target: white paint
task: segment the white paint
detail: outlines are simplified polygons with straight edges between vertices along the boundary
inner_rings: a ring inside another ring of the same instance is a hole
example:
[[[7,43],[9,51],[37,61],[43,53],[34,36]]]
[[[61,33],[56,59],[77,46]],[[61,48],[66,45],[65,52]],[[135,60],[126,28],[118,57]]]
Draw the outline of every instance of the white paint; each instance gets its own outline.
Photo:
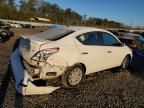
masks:
[[[54,54],[51,55],[45,62],[40,65],[39,65],[42,71],[40,74],[40,78],[43,79],[49,79],[47,75],[46,77],[46,72],[49,71],[56,71],[58,76],[62,75],[67,67],[72,66],[75,64],[79,63],[83,63],[86,67],[86,74],[90,74],[91,73],[96,72],[115,67],[120,66],[125,57],[129,54],[132,56],[132,53],[130,49],[126,46],[118,46],[120,47],[112,46],[96,46],[98,45],[90,46],[81,44],[76,38],[78,36],[84,33],[96,31],[102,32],[106,32],[110,34],[116,39],[120,42],[117,37],[110,33],[110,32],[100,29],[91,28],[83,27],[67,27],[67,29],[75,30],[75,32],[59,40],[55,41],[50,41],[39,38],[34,36],[25,38],[29,40],[30,42],[30,49],[26,49],[20,46],[20,48],[19,46],[21,56],[30,64],[34,66],[37,64],[31,60],[31,56],[32,57],[39,51],[44,50],[50,48],[54,48],[58,47],[60,48],[58,52]],[[26,70],[24,70],[20,62],[19,52],[18,48],[12,55],[11,58],[11,62],[13,70],[14,75],[16,80],[16,90],[25,95],[36,94],[41,94],[50,93],[59,88],[60,87],[37,87],[30,82],[34,80],[28,73]],[[22,81],[23,79],[23,84],[27,85],[27,87],[23,87],[19,86],[20,81]],[[85,55],[82,55],[83,51],[89,53]],[[63,69],[59,70],[60,68],[57,66],[63,67]],[[111,53],[106,53],[111,50]],[[56,76],[55,76],[53,77],[58,77]]]
[[[28,95],[43,94],[47,94],[51,93],[57,89],[60,87],[45,86],[47,87],[38,87],[33,84],[32,85],[33,78],[28,74],[26,70],[25,71],[20,61],[19,51],[17,48],[12,54],[10,59],[11,61],[12,68],[14,76],[16,83],[16,90],[23,95]],[[26,87],[20,86],[20,82],[25,85],[28,87]]]

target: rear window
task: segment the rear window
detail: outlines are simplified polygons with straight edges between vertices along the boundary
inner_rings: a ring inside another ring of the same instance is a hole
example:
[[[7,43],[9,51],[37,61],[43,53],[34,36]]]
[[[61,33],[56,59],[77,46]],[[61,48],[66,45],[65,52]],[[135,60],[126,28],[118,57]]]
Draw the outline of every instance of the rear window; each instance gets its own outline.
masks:
[[[52,28],[50,28],[47,30],[43,32],[37,34],[34,36],[44,39],[54,41],[58,40],[74,32],[74,31],[64,28],[50,27]]]
[[[140,41],[144,42],[144,37],[140,35],[139,38]]]

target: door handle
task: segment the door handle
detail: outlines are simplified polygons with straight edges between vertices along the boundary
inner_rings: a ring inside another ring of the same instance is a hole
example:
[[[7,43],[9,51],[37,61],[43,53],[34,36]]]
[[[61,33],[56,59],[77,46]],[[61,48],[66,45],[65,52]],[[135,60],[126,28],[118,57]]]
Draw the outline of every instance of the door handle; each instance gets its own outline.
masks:
[[[107,51],[107,53],[112,53],[112,51]]]
[[[88,52],[83,52],[80,54],[84,55],[88,54]]]

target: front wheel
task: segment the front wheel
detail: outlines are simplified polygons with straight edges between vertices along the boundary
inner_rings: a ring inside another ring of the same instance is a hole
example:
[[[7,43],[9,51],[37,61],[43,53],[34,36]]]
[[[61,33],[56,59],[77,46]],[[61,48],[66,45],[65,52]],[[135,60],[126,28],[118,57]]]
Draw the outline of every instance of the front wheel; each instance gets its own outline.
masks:
[[[74,87],[78,85],[82,80],[84,75],[84,70],[81,65],[76,65],[74,66],[69,68],[62,76],[62,82],[65,87]]]
[[[127,70],[130,64],[130,57],[128,56],[126,56],[123,61],[121,65],[121,70]]]

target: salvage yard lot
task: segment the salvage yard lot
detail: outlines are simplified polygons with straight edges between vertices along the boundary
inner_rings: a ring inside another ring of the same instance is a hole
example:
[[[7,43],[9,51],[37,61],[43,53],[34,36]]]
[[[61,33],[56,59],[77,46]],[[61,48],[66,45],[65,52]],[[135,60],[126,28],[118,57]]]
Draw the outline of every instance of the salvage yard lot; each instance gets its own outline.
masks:
[[[18,107],[29,108],[33,108],[60,107],[71,107],[69,108],[83,107],[87,108],[89,107],[93,107],[97,108],[102,107],[106,108],[107,107],[118,107],[135,108],[144,107],[144,78],[143,74],[144,68],[144,58],[141,57],[133,59],[132,70],[124,72],[117,72],[117,70],[110,71],[106,71],[99,73],[97,73],[87,76],[85,80],[78,87],[71,89],[61,88],[57,90],[50,94],[44,95],[26,96],[24,97],[17,93],[16,94],[15,88],[15,84],[12,75],[11,66],[10,68],[9,61],[10,55],[12,51],[14,43],[15,43],[16,39],[18,39],[20,34],[25,34],[25,35],[39,32],[45,29],[46,28],[24,29],[15,29],[17,28],[11,30],[15,33],[15,36],[13,37],[5,43],[0,43],[0,107],[9,108]]]

